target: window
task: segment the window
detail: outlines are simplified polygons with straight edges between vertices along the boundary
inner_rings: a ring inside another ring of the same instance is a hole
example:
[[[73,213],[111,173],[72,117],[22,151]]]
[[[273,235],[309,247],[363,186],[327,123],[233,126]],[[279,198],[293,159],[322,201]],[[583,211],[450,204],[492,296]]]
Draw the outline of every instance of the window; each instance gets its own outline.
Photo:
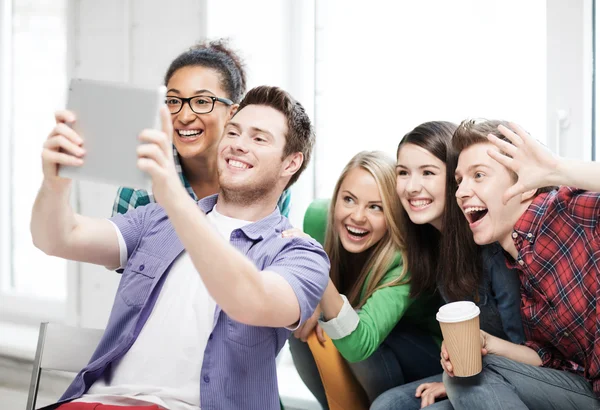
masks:
[[[45,317],[62,314],[67,293],[66,262],[60,259],[47,256],[33,246],[29,230],[31,207],[42,179],[40,152],[43,142],[54,123],[52,112],[64,106],[67,80],[67,0],[28,1],[24,0],[0,0],[2,7],[2,42],[0,48],[4,67],[1,76],[3,95],[0,105],[3,130],[0,134],[2,165],[0,172],[2,189],[0,200],[2,239],[0,243],[1,266],[0,273],[0,288],[3,300],[9,301],[2,308],[12,308],[21,314],[35,310],[34,304],[38,306]]]
[[[422,122],[433,120],[447,120],[457,123],[468,117],[500,118],[520,123],[539,139],[544,140],[546,131],[546,2],[522,2],[515,0],[500,2],[480,2],[468,0],[421,2],[371,2],[360,7],[348,7],[346,1],[317,1],[316,122],[317,126],[316,193],[318,197],[329,197],[344,165],[360,150],[381,150],[393,156],[403,135]],[[510,27],[527,27],[527,30],[515,30]]]

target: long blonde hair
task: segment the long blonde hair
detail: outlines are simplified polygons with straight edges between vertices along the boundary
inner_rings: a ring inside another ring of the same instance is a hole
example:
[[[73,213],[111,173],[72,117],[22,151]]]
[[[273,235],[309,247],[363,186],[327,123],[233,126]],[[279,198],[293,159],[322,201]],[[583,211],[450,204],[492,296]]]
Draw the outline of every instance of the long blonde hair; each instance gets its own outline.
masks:
[[[334,215],[338,194],[341,186],[348,173],[355,168],[360,168],[370,173],[376,181],[381,196],[385,221],[387,226],[386,233],[375,246],[361,270],[357,280],[351,287],[347,297],[353,307],[360,308],[374,292],[385,287],[398,285],[409,282],[406,277],[407,269],[405,263],[401,274],[398,278],[385,284],[380,283],[384,277],[398,252],[405,256],[405,247],[403,226],[401,222],[401,204],[396,193],[396,183],[395,162],[383,152],[375,151],[362,151],[353,157],[343,170],[335,186],[329,209],[324,249],[330,258],[331,265],[330,276],[334,285],[339,289],[344,267],[344,256],[347,252],[343,247],[334,224]],[[360,294],[368,276],[365,294],[361,299]]]

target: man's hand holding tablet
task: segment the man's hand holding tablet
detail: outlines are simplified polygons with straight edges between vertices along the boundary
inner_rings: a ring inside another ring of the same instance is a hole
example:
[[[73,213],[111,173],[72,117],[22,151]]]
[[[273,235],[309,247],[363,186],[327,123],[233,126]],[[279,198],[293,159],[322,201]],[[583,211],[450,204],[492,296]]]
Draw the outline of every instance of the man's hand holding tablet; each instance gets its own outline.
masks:
[[[108,183],[120,186],[149,189],[151,184],[150,176],[137,167],[138,148],[142,142],[139,137],[143,131],[161,129],[159,108],[164,105],[165,87],[145,88],[113,83],[88,80],[72,80],[69,90],[68,110],[56,112],[56,124],[44,146],[44,175],[56,184],[67,184],[58,177]],[[165,108],[167,116],[163,118],[172,128],[170,116]],[[168,133],[166,137],[169,145],[171,137]],[[172,162],[172,150],[170,156]]]

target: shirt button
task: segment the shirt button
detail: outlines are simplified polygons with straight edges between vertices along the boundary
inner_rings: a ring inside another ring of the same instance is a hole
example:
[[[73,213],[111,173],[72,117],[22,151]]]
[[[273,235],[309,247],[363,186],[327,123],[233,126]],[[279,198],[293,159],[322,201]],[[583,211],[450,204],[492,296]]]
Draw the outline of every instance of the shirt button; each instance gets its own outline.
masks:
[[[532,233],[528,233],[527,236],[527,238],[531,239],[533,237]]]
[[[145,265],[143,264],[139,266],[139,270],[142,271],[145,269]]]
[[[512,238],[516,239],[518,236],[517,232],[513,232],[512,234]]]
[[[203,379],[205,383],[209,383],[210,381],[210,379],[208,375],[205,375]]]
[[[524,265],[524,261],[520,259],[521,260],[518,260],[519,265],[523,266]]]
[[[569,335],[569,332],[565,332],[562,334],[566,337],[569,337],[570,333]]]

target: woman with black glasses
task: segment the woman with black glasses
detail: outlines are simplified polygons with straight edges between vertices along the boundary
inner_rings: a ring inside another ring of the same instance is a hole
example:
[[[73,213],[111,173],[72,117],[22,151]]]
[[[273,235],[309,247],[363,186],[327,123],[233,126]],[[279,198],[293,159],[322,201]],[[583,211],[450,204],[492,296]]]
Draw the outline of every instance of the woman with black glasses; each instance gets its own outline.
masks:
[[[166,104],[170,111],[174,129],[173,138],[175,164],[182,182],[191,197],[197,200],[218,192],[217,159],[217,147],[226,123],[236,111],[239,103],[246,91],[246,72],[240,57],[232,50],[224,40],[199,43],[178,56],[170,65],[165,76],[164,83],[167,88]],[[136,190],[120,187],[113,208],[113,214],[124,213],[131,209],[154,202],[152,194],[144,190]],[[289,192],[285,191],[278,203],[281,211],[286,217],[289,211]]]

